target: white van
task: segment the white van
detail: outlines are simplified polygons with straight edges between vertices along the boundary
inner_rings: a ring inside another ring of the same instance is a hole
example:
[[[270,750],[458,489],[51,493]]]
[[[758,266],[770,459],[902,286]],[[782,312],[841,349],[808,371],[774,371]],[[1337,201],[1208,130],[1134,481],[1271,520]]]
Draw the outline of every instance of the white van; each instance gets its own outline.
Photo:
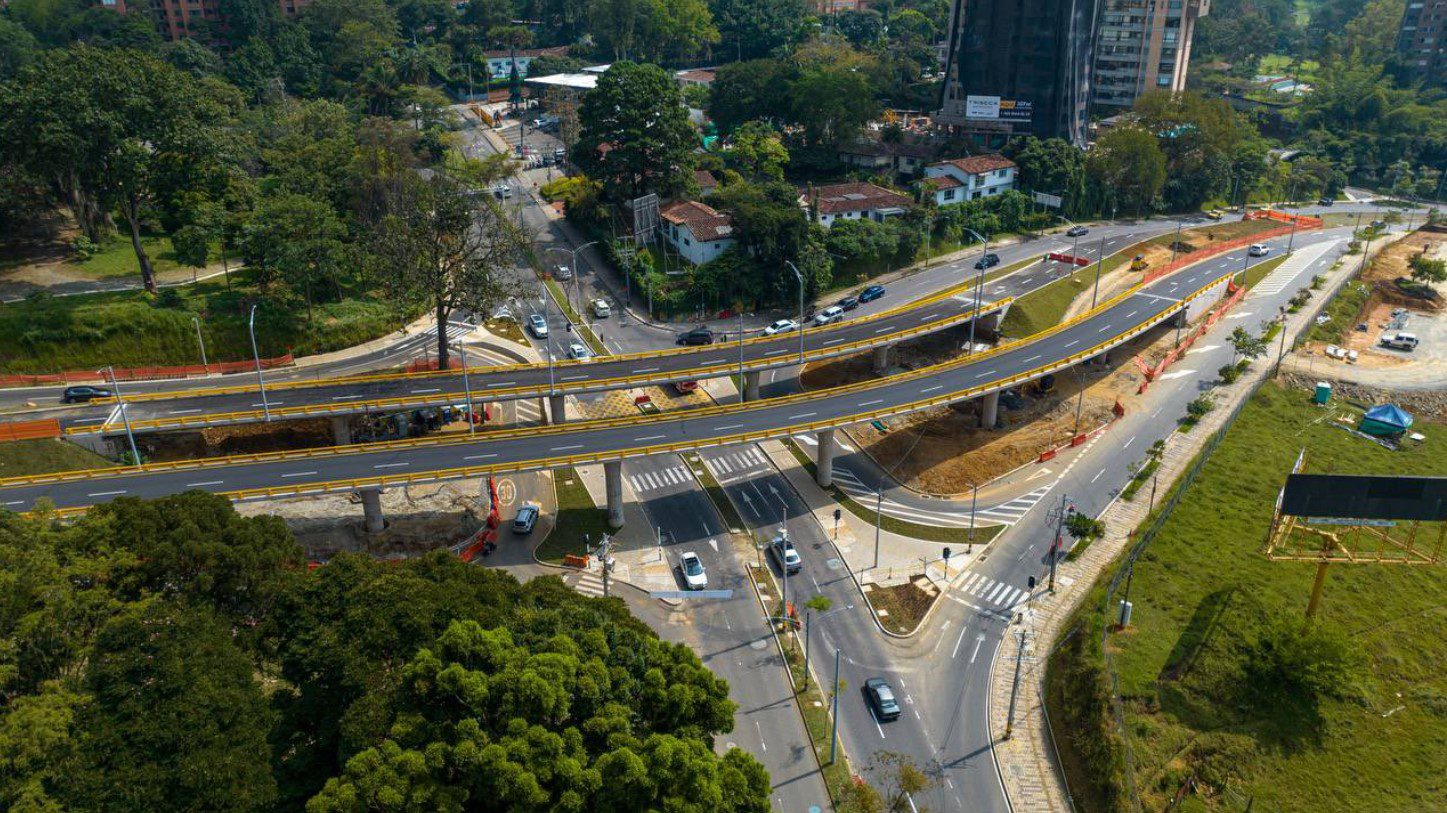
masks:
[[[595,317],[600,319],[609,317],[611,314],[611,308],[608,302],[600,298],[592,301],[591,307]]]
[[[1384,335],[1380,340],[1380,345],[1387,348],[1406,351],[1410,352],[1418,346],[1419,340],[1414,334],[1406,332],[1396,332],[1396,333]]]
[[[1252,244],[1249,249],[1249,255],[1253,257],[1262,257],[1267,256],[1270,252],[1270,247],[1263,244]]]

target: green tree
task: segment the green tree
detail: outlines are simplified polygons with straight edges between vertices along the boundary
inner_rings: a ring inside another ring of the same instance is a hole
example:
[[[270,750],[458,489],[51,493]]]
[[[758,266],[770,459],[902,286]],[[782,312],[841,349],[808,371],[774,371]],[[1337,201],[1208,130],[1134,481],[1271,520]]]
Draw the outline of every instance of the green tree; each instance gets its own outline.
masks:
[[[1439,284],[1447,281],[1447,261],[1428,258],[1424,251],[1412,257],[1409,263],[1411,271],[1411,277],[1414,281],[1424,284]]]
[[[1323,698],[1342,698],[1352,696],[1357,690],[1356,684],[1361,667],[1360,647],[1337,629],[1301,619],[1279,616],[1269,620],[1250,647],[1246,668],[1248,683],[1265,702],[1277,702],[1284,698],[1313,705]]]
[[[1166,179],[1165,157],[1151,132],[1137,126],[1120,126],[1112,129],[1100,138],[1095,147],[1087,157],[1086,168],[1094,187],[1095,195],[1102,203],[1102,208],[1114,212],[1117,206],[1139,213],[1144,212],[1152,206]]]
[[[616,200],[630,200],[646,193],[668,194],[685,188],[692,164],[692,151],[696,141],[676,84],[668,73],[655,66],[626,62],[614,63],[584,97],[580,110],[581,132],[573,153],[575,161],[589,176],[602,182]]]
[[[772,55],[778,49],[794,41],[802,35],[808,10],[803,0],[710,0],[709,5],[720,36],[721,47],[739,61]]]
[[[877,63],[845,45],[814,43],[796,51],[796,58],[800,64],[799,74],[789,87],[791,119],[803,128],[805,142],[811,146],[834,145],[851,138],[880,111],[868,75],[877,67]]]
[[[347,250],[342,240],[346,229],[328,203],[304,195],[284,192],[264,197],[243,224],[240,248],[262,289],[281,281],[303,296],[307,306],[308,321],[312,318],[312,308],[319,295],[329,292],[335,300],[341,297],[340,278]]]
[[[40,43],[24,26],[0,16],[0,82],[10,79],[33,60],[40,50]]]
[[[729,140],[725,155],[728,162],[737,168],[740,173],[753,180],[783,180],[785,166],[789,159],[789,153],[777,131],[765,122],[751,120],[735,130]]]
[[[177,260],[182,265],[198,269],[207,267],[209,259],[212,234],[199,225],[187,225],[171,235],[172,247]]]
[[[1019,168],[1019,186],[1025,189],[1059,195],[1063,198],[1063,212],[1070,217],[1078,217],[1087,212],[1085,154],[1073,145],[1060,138],[1041,139],[1031,136],[1011,142],[1009,155]]]
[[[1259,358],[1267,352],[1267,342],[1262,338],[1254,335],[1244,328],[1237,326],[1227,338],[1233,349],[1233,362],[1238,358],[1248,360]]]
[[[717,70],[714,82],[710,86],[709,115],[722,132],[728,133],[751,120],[762,120],[778,127],[792,120],[790,102],[792,85],[797,76],[796,67],[781,60],[771,59],[757,59],[723,65]]]

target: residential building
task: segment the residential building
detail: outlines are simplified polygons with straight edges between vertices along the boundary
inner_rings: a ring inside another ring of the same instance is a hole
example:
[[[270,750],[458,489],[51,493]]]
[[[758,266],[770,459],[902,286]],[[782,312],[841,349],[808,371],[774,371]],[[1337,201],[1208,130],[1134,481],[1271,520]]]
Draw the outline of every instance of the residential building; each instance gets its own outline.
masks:
[[[1092,76],[1092,100],[1097,113],[1109,113],[1132,106],[1139,95],[1153,89],[1184,91],[1194,32],[1198,19],[1209,14],[1209,0],[1101,0],[1102,5],[1097,27]]]
[[[800,198],[800,203],[815,221],[826,228],[841,220],[868,219],[883,222],[886,218],[902,214],[914,203],[908,197],[870,183],[852,182],[813,187],[804,190]]]
[[[1017,170],[1016,164],[1000,155],[978,155],[935,163],[926,167],[923,182],[933,186],[935,203],[941,206],[959,204],[966,201],[997,196],[1014,188]]]
[[[138,13],[151,15],[160,34],[165,38],[173,41],[201,34],[207,28],[223,27],[225,23],[220,0],[101,0],[95,5],[121,13]],[[293,16],[308,4],[311,0],[276,0],[279,10],[287,17]],[[211,31],[205,31],[208,37],[215,36]]]
[[[923,140],[918,141],[906,140],[892,143],[876,138],[862,138],[839,147],[837,152],[841,163],[875,172],[888,173],[900,176],[912,177],[920,173],[927,163],[939,153],[939,145]]]
[[[675,72],[675,79],[681,87],[687,87],[693,85],[701,86],[706,88],[710,86],[716,77],[715,69],[711,68],[697,68],[699,69],[681,70]]]
[[[1400,27],[1397,42],[1397,50],[1405,65],[1415,77],[1427,85],[1436,86],[1447,85],[1447,0],[1409,0]]]
[[[705,196],[712,193],[718,187],[718,181],[712,173],[706,170],[693,170],[693,176],[694,180],[700,191],[700,194]]]
[[[489,76],[495,81],[509,79],[515,67],[520,78],[527,78],[530,64],[539,56],[563,56],[567,54],[567,45],[549,48],[502,50],[485,51],[483,55],[486,61]]]
[[[678,201],[661,209],[659,215],[666,225],[662,230],[664,237],[685,259],[697,266],[714,259],[736,244],[730,217],[698,201]]]
[[[1059,137],[1080,146],[1085,146],[1094,22],[1099,0],[954,0],[948,37],[945,84],[935,122],[969,138],[986,149],[1000,149],[1012,136],[1030,134],[1042,137]]]

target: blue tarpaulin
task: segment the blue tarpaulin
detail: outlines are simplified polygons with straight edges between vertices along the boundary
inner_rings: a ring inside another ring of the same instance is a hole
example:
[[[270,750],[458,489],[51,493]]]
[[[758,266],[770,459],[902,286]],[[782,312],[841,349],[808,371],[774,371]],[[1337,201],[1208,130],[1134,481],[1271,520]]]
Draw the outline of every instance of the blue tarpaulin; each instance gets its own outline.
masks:
[[[1359,428],[1363,433],[1379,436],[1399,435],[1405,432],[1412,424],[1414,419],[1408,412],[1393,404],[1383,404],[1367,410]]]

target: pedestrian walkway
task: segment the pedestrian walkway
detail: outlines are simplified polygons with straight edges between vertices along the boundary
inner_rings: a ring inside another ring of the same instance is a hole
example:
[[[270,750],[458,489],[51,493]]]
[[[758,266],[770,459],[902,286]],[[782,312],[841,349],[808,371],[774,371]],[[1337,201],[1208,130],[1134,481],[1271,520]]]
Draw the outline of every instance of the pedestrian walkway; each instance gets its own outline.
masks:
[[[691,484],[695,482],[691,475],[685,467],[678,465],[659,471],[646,471],[631,475],[627,478],[634,491],[639,494],[644,494],[685,484]]]
[[[710,472],[722,486],[762,474],[769,465],[768,461],[756,445],[748,445],[732,451],[722,452],[703,459]]]
[[[936,511],[903,504],[887,498],[880,500],[874,489],[861,482],[858,476],[846,466],[835,463],[833,476],[836,485],[857,502],[869,508],[878,507],[880,514],[902,520],[927,525],[970,528],[972,522],[969,507],[946,511]],[[1053,482],[1004,503],[975,511],[973,524],[977,526],[998,525],[1010,526],[1016,523],[1047,495],[1053,486]]]
[[[576,578],[570,579],[572,589],[584,595],[596,597],[601,597],[605,595],[603,580],[601,574],[590,571],[577,572]]]
[[[1332,251],[1342,240],[1337,240],[1313,246],[1311,251],[1294,254],[1254,286],[1249,296],[1258,297],[1277,294],[1295,281],[1302,271],[1318,258]],[[1310,284],[1308,279],[1304,284]]]

